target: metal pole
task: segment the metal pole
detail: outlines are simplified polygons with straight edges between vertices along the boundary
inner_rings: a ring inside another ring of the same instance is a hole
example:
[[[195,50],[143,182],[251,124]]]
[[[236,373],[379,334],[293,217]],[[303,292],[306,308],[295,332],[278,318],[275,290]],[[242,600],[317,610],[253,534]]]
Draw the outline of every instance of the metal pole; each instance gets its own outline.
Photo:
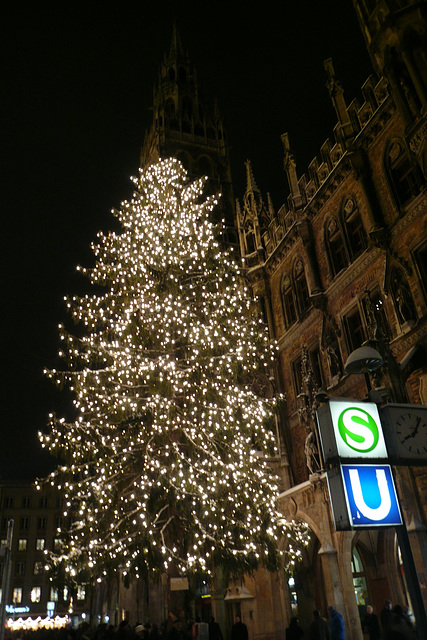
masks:
[[[4,640],[6,616],[5,617],[7,600],[9,596],[9,591],[11,568],[11,556],[14,520],[10,519],[8,522],[7,535],[7,542],[5,550],[5,560],[2,584],[2,594],[0,606],[0,640]]]
[[[405,522],[404,524],[396,527],[397,536],[399,545],[401,551],[403,564],[405,572],[406,581],[416,622],[417,637],[421,640],[427,639],[427,618],[420,586],[408,534]]]

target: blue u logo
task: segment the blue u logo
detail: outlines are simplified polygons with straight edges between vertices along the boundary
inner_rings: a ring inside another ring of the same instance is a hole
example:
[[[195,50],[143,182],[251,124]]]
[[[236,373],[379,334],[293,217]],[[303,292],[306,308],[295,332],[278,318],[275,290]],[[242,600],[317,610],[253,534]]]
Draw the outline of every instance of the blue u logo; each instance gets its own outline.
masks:
[[[354,527],[387,526],[397,525],[402,523],[399,506],[390,466],[386,465],[342,465],[342,471],[350,521]]]

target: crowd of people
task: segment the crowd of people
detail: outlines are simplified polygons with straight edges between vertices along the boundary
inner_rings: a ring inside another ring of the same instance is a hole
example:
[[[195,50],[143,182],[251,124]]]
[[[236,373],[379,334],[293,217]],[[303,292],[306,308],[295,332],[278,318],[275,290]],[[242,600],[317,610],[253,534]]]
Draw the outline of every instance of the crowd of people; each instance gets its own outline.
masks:
[[[408,607],[398,605],[392,606],[391,600],[386,600],[379,617],[375,614],[372,606],[368,604],[362,624],[363,631],[366,638],[370,640],[415,640],[416,636],[413,617]],[[328,606],[328,620],[322,617],[318,610],[313,611],[313,618],[308,630],[307,640],[345,640],[345,628],[342,616],[333,606]],[[300,640],[306,635],[300,624],[297,617],[293,617],[286,631],[286,640]]]
[[[60,629],[46,629],[11,631],[6,629],[5,640],[224,640],[221,628],[212,615],[208,624],[199,620],[187,621],[181,617],[170,616],[159,629],[155,624],[137,624],[132,627],[126,619],[117,625],[103,623],[92,629],[88,623],[82,623],[77,629],[67,626]],[[375,614],[372,606],[368,605],[362,624],[365,637],[370,640],[416,640],[413,616],[408,609],[396,604],[393,608],[391,600],[386,600],[379,617]],[[286,640],[345,640],[345,627],[342,615],[332,606],[328,606],[328,619],[324,618],[318,610],[314,611],[306,634],[297,617],[292,617],[286,632]],[[249,640],[248,627],[237,615],[231,630],[230,640]]]
[[[199,618],[195,621],[189,621],[184,618],[171,615],[161,626],[148,623],[143,624],[139,623],[132,625],[126,620],[121,621],[119,625],[102,623],[93,628],[86,622],[81,623],[78,628],[74,628],[70,625],[56,629],[41,628],[33,630],[23,629],[13,631],[9,629],[5,629],[5,640],[224,640],[220,626],[211,615],[209,623],[201,622]],[[232,629],[231,640],[248,640],[247,627],[241,621],[236,619]],[[246,628],[246,635],[241,631]]]

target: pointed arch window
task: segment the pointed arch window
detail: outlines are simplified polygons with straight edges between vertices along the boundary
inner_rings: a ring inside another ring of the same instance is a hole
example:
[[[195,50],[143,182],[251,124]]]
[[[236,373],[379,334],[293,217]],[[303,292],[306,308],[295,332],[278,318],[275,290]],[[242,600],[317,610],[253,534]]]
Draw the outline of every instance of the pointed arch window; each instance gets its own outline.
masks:
[[[354,259],[366,249],[367,245],[367,238],[360,213],[355,201],[353,198],[348,198],[344,203],[342,213],[342,218],[344,222],[350,255]]]
[[[297,313],[295,301],[295,297],[291,279],[289,275],[285,275],[282,281],[282,297],[285,319],[286,326],[290,326],[292,324],[297,321]]]
[[[292,274],[286,273],[282,280],[281,291],[285,323],[287,327],[297,321],[298,317],[302,315],[310,308],[311,304],[305,273],[304,264],[302,260],[298,259],[295,263]]]
[[[395,140],[389,146],[386,153],[385,164],[390,187],[395,200],[398,207],[402,207],[418,194],[420,190],[417,177],[414,166],[412,163],[406,146],[402,140]]]
[[[327,223],[325,237],[325,242],[331,270],[333,276],[336,276],[340,271],[348,266],[349,262],[348,256],[345,245],[342,231],[336,219],[331,217]]]
[[[294,277],[295,289],[298,307],[300,313],[303,313],[311,306],[309,294],[303,261],[299,259],[296,261],[294,269]]]
[[[247,254],[250,254],[255,252],[256,251],[255,240],[255,236],[253,227],[251,224],[247,224],[245,228],[245,235]]]

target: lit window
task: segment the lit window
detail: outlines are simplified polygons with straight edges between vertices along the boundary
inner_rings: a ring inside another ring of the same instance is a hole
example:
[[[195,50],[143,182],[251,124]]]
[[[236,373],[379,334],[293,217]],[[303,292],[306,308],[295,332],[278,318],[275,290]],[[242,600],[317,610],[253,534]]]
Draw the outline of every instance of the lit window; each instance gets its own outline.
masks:
[[[85,600],[86,595],[85,592],[85,587],[81,586],[78,586],[77,589],[77,600]]]
[[[44,570],[44,563],[41,561],[36,561],[34,564],[34,575],[38,575],[43,574]]]
[[[36,550],[43,551],[45,548],[45,539],[42,538],[38,538],[36,541]]]
[[[58,589],[55,587],[51,587],[50,592],[50,601],[58,602]]]
[[[53,550],[56,552],[60,551],[62,543],[62,540],[59,538],[54,538],[53,545]]]
[[[1,539],[0,544],[0,549],[1,547],[3,549],[7,547],[7,539]]]
[[[20,604],[22,601],[22,588],[18,587],[13,589],[12,599],[14,604]]]
[[[39,603],[41,600],[41,587],[33,587],[31,590],[30,594],[30,598],[32,603]]]
[[[18,551],[26,551],[28,542],[27,538],[19,538],[18,541]]]

